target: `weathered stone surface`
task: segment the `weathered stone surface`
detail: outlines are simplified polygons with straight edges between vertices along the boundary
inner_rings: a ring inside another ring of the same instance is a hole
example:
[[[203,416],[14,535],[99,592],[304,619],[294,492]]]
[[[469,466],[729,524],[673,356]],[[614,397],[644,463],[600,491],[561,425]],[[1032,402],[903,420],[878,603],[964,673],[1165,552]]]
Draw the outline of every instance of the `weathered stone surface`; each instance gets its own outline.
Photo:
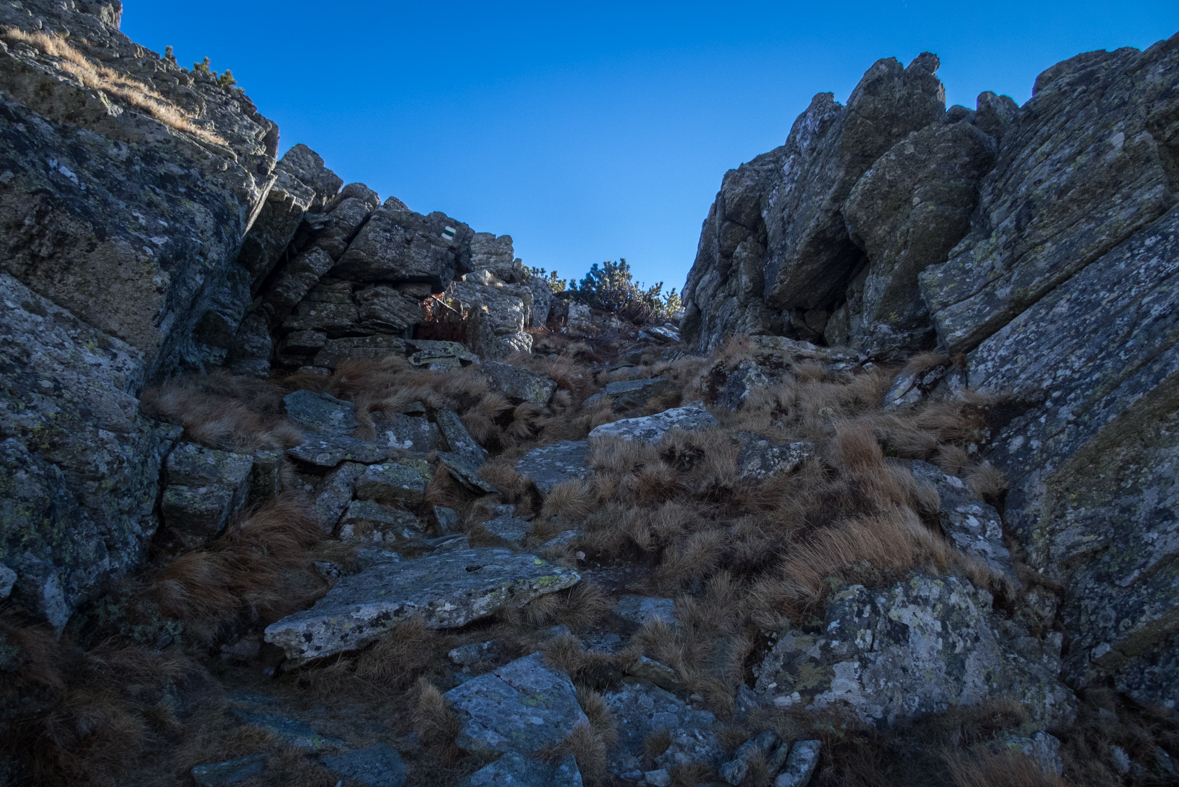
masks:
[[[726,368],[727,364],[720,362],[714,366],[713,373],[720,372],[723,376],[723,387],[716,391],[716,385],[709,385],[715,392],[716,403],[731,410],[738,410],[753,392],[769,385],[768,379],[756,361],[748,360],[740,363],[730,371]]]
[[[323,393],[315,393],[305,390],[299,390],[283,398],[287,419],[312,432],[324,435],[346,436],[359,426],[355,416],[356,408],[354,404]]]
[[[219,534],[232,515],[245,505],[249,493],[251,473],[254,461],[250,456],[209,449],[192,443],[182,442],[175,447],[166,460],[166,485],[160,504],[163,524],[185,543],[194,546]]]
[[[387,416],[377,413],[373,413],[375,436],[374,442],[387,444],[391,448],[407,451],[413,454],[424,455],[440,449],[442,444],[441,433],[436,424],[422,417],[397,413]]]
[[[479,476],[479,470],[485,462],[474,458],[470,455],[450,452],[438,452],[437,457],[439,462],[445,466],[454,478],[467,488],[478,494],[495,493],[497,489]]]
[[[1021,313],[968,356],[971,387],[1015,391],[1027,411],[999,429],[987,458],[1007,473],[1012,485],[1006,501],[1007,524],[1026,546],[1028,564],[1063,579],[1068,588],[1060,615],[1071,641],[1066,663],[1068,677],[1084,683],[1094,671],[1115,672],[1133,658],[1157,661],[1179,631],[1179,502],[1172,479],[1179,442],[1179,208],[1110,251]],[[1154,696],[1156,702],[1174,699],[1164,693],[1165,679]],[[1061,330],[1061,326],[1080,326],[1085,330]]]
[[[359,499],[372,500],[385,500],[412,507],[418,505],[423,501],[426,488],[433,474],[428,463],[420,459],[408,459],[399,463],[375,464],[367,467],[357,481],[356,494]]]
[[[360,337],[344,337],[336,339],[328,338],[322,349],[315,355],[313,365],[334,370],[342,361],[362,359],[378,360],[391,356],[404,356],[406,345],[405,341],[397,337],[385,335],[375,335]]]
[[[283,619],[265,629],[266,641],[282,647],[290,658],[309,659],[358,648],[390,632],[399,620],[418,615],[429,628],[454,628],[488,615],[506,606],[520,607],[538,596],[568,588],[580,580],[577,572],[550,564],[530,555],[513,553],[507,549],[489,548],[449,552],[395,564],[381,565],[343,579],[310,609]]]
[[[456,368],[478,361],[479,357],[458,342],[426,340],[415,339],[407,342],[407,346],[415,350],[407,357],[410,363],[419,366],[426,366],[433,369],[438,362],[449,362],[443,367],[436,368]]]
[[[868,272],[859,298],[848,303],[852,346],[879,353],[913,351],[932,341],[933,327],[919,289],[918,274],[928,266],[944,262],[953,246],[967,233],[977,198],[977,184],[993,164],[997,149],[995,141],[971,124],[935,125],[925,127],[902,140],[877,160],[851,191],[843,210],[850,236],[869,255]]]
[[[457,414],[447,409],[436,413],[435,420],[444,437],[451,452],[465,456],[481,465],[490,457],[487,451],[474,440],[466,430]]]
[[[668,749],[655,759],[659,769],[668,770],[676,765],[704,761],[718,767],[724,754],[724,747],[712,729],[718,720],[708,711],[694,710],[675,695],[663,689],[645,684],[625,682],[619,689],[604,693],[603,700],[615,719],[619,735],[618,743],[608,756],[611,772],[621,774],[642,769],[644,761],[644,739],[653,732],[666,729],[671,735],[672,741]]]
[[[526,326],[529,306],[521,296],[526,294],[530,300],[531,295],[527,288],[515,288],[486,286],[470,282],[454,281],[446,290],[447,297],[458,302],[465,309],[482,312],[484,323],[496,337],[523,331]]]
[[[523,263],[515,258],[512,238],[508,235],[496,236],[491,233],[474,233],[471,240],[470,251],[470,268],[475,271],[485,270],[501,281],[509,284],[521,281],[524,276]]]
[[[282,330],[291,332],[304,331],[320,332],[333,336],[345,334],[355,329],[359,316],[358,308],[351,302],[343,303],[303,300],[295,306],[293,311],[281,321]]]
[[[615,607],[614,612],[620,617],[637,625],[641,625],[651,621],[660,621],[675,625],[677,623],[674,599],[664,598],[657,598],[635,595],[622,595]]]
[[[677,691],[683,689],[683,683],[675,670],[643,655],[623,666],[625,673],[643,682],[671,691]]]
[[[289,174],[314,191],[314,200],[308,209],[315,211],[320,210],[335,198],[343,185],[343,180],[324,165],[324,160],[319,155],[302,143],[298,143],[288,150],[280,160],[278,169]]]
[[[807,442],[798,442],[781,445],[776,445],[757,435],[749,435],[743,439],[743,446],[737,457],[736,464],[738,475],[741,479],[758,481],[792,472],[814,454],[814,444]]]
[[[434,292],[442,292],[458,272],[462,272],[462,258],[468,254],[473,233],[468,226],[437,212],[424,216],[408,211],[398,199],[390,198],[383,206],[374,211],[333,270],[333,275],[355,281],[379,283],[423,282],[430,285]]]
[[[522,368],[494,361],[484,361],[479,368],[492,384],[495,389],[515,400],[543,405],[548,404],[556,388],[556,383]]]
[[[955,577],[935,579],[920,576],[876,593],[858,585],[837,593],[826,608],[826,633],[815,635],[793,630],[784,631],[763,662],[755,668],[757,692],[781,708],[800,703],[804,707],[846,706],[868,722],[884,725],[941,711],[956,705],[968,706],[1005,697],[1020,703],[1038,724],[1070,723],[1076,713],[1076,699],[1052,672],[1009,651],[1001,637],[988,594]]]
[[[719,774],[729,785],[740,785],[748,774],[751,760],[759,756],[764,759],[770,755],[779,740],[777,734],[768,730],[760,733],[739,747],[734,753],[734,758],[720,767]]]
[[[404,294],[391,287],[376,286],[358,291],[354,297],[357,310],[357,320],[353,329],[368,332],[397,335],[407,335],[414,325],[424,319],[425,314],[419,300]]]
[[[649,401],[676,389],[674,382],[661,378],[625,380],[609,383],[600,393],[586,399],[585,406],[590,406],[599,398],[611,401],[614,412],[628,413],[636,411],[647,405]]]
[[[696,431],[713,427],[718,425],[718,421],[698,405],[690,405],[672,409],[650,416],[626,419],[596,427],[589,433],[588,442],[592,445],[595,441],[615,437],[647,443],[657,443],[668,433],[674,430]]]
[[[557,484],[570,479],[590,477],[592,471],[587,466],[589,448],[587,441],[563,441],[531,450],[515,465],[515,471],[528,477],[543,496],[547,496]]]
[[[468,751],[532,753],[563,740],[576,726],[590,723],[577,701],[576,690],[568,676],[545,665],[541,653],[535,653],[465,683],[444,695],[460,718],[462,724],[455,744]]]
[[[1179,122],[1179,108],[1171,92],[1179,66],[1179,39],[1173,37],[1142,52],[1130,48],[1080,55],[1050,68],[1038,77],[1033,95],[1006,127],[996,166],[981,184],[979,208],[972,231],[944,264],[928,268],[921,276],[922,295],[931,309],[940,340],[951,353],[969,351],[1065,281],[1081,272],[1125,239],[1150,225],[1175,205],[1173,148]]]
[[[403,787],[406,781],[408,770],[396,749],[384,743],[379,743],[367,748],[349,751],[341,754],[325,757],[321,761],[324,766],[338,775],[365,787]]]
[[[910,466],[915,479],[931,484],[937,491],[939,502],[938,516],[943,533],[962,552],[976,559],[995,575],[1002,578],[1014,588],[1021,587],[1008,550],[1003,540],[1002,521],[998,511],[994,507],[979,500],[961,479],[943,472],[935,466],[921,461],[913,461]]]
[[[180,430],[142,417],[135,395],[144,382],[146,362],[139,350],[94,329],[5,274],[0,274],[0,406],[0,481],[0,560],[21,575],[26,561],[40,573],[50,567],[65,604],[54,613],[55,625],[65,625],[61,617],[111,572],[130,570],[137,564],[158,524],[153,514],[158,494],[162,456]],[[33,604],[44,586],[39,578],[27,586],[19,579],[13,596]],[[48,611],[34,607],[29,610],[42,615]]]
[[[282,324],[324,274],[331,269],[334,261],[329,254],[321,249],[313,247],[299,255],[281,268],[275,281],[269,285],[256,312],[265,319],[272,330]],[[336,323],[312,320],[306,320],[300,325],[289,324],[291,328],[307,330],[323,327],[337,327]],[[301,312],[308,317],[316,318],[315,306],[328,306],[312,302]],[[350,314],[355,319],[354,308]]]
[[[885,410],[894,410],[906,408],[921,401],[931,394],[947,375],[951,373],[951,364],[949,359],[930,368],[910,371],[904,370],[899,374],[882,398],[881,408]]]
[[[345,463],[331,473],[326,477],[316,493],[311,508],[312,512],[324,533],[329,534],[333,533],[342,515],[349,505],[355,491],[357,482],[366,469],[364,465],[353,463]]]
[[[458,512],[451,508],[438,506],[433,506],[434,515],[440,531],[445,535],[457,533],[459,530],[459,517]]]
[[[815,96],[807,110],[796,120],[785,145],[728,173],[702,230],[697,256],[684,289],[685,315],[682,324],[684,339],[699,351],[716,349],[728,333],[769,334],[795,333],[790,310],[830,309],[838,301],[864,255],[847,234],[842,208],[854,185],[877,159],[910,133],[944,119],[944,90],[935,75],[938,58],[924,53],[904,69],[896,60],[880,60],[869,69],[843,108],[828,93]],[[807,335],[818,335],[802,320]]]
[[[39,28],[60,39],[62,35],[124,79],[152,85],[162,98],[163,120],[112,92],[88,88],[67,59],[46,54],[38,45],[9,40],[0,55],[0,80],[5,96],[0,113],[0,170],[11,173],[0,188],[0,213],[7,228],[0,242],[0,273],[11,275],[92,327],[139,350],[138,368],[145,379],[158,379],[172,370],[238,252],[241,241],[273,182],[278,129],[242,94],[217,87],[212,77],[189,76],[187,86],[178,84],[181,73],[176,63],[149,57],[115,27],[75,5],[35,4],[37,13],[5,3],[0,20],[5,27]],[[180,130],[176,118],[188,116],[190,130]]]
[[[263,772],[268,756],[264,755],[252,755],[241,757],[218,763],[197,766],[192,769],[191,774],[198,787],[222,787],[239,782]]]
[[[508,752],[495,762],[479,770],[460,783],[458,787],[533,787],[539,785],[555,787],[582,787],[583,782],[575,760],[572,755],[567,755],[555,764],[544,763],[516,752]]]
[[[1064,765],[1059,753],[1061,745],[1060,740],[1046,732],[1040,731],[1032,737],[1017,737],[1008,739],[1001,744],[1006,750],[1020,753],[1035,761],[1045,773],[1060,776],[1063,772]]]
[[[542,328],[547,325],[554,299],[552,290],[548,283],[539,277],[533,276],[528,280],[527,284],[532,296],[532,308],[530,314],[528,328]]]
[[[482,527],[493,536],[510,545],[521,546],[528,535],[531,526],[529,521],[512,516],[500,516],[482,523]]]
[[[817,767],[821,750],[821,742],[817,740],[796,741],[792,746],[784,768],[774,782],[775,787],[807,787]]]
[[[425,534],[421,520],[411,513],[395,507],[369,500],[353,500],[340,520],[339,537],[343,540],[361,537],[359,533],[368,533],[364,538],[380,543],[415,540],[424,538]]]
[[[397,451],[394,447],[345,436],[333,435],[320,436],[310,435],[299,445],[287,450],[287,455],[303,463],[323,467],[334,467],[345,461],[367,464],[374,464],[386,461]]]

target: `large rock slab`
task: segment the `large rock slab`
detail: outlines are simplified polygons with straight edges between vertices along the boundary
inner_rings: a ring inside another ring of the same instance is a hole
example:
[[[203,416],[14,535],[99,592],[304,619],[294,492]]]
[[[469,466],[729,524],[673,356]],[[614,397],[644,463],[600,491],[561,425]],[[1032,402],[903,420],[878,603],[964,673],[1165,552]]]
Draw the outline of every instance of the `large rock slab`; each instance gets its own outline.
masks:
[[[954,576],[936,579],[920,576],[882,591],[872,591],[858,585],[837,593],[828,604],[825,632],[816,635],[790,629],[781,633],[766,658],[755,668],[757,692],[780,708],[796,705],[807,708],[847,707],[865,721],[883,726],[945,710],[953,706],[972,706],[988,700],[1009,698],[1027,709],[1033,721],[1042,724],[1068,724],[1075,716],[1077,702],[1071,691],[1057,680],[1056,674],[1009,651],[991,608],[991,595]]]
[[[592,472],[587,466],[589,448],[587,441],[563,441],[531,450],[515,464],[515,471],[528,477],[543,496],[547,496],[557,484],[570,479],[581,479],[588,478]]]
[[[556,383],[549,379],[533,373],[525,369],[495,361],[484,361],[479,368],[496,389],[514,400],[542,405],[548,405],[556,388]]]
[[[333,270],[333,275],[354,281],[391,284],[421,282],[429,285],[434,292],[442,292],[462,266],[461,259],[468,254],[473,233],[468,226],[437,212],[424,216],[409,211],[398,199],[390,198],[383,206],[374,211]]]
[[[334,467],[345,461],[367,464],[375,464],[387,460],[396,453],[397,449],[392,446],[339,435],[309,435],[298,445],[287,450],[288,456],[306,464],[322,467]]]
[[[321,763],[336,774],[365,787],[403,787],[407,778],[408,770],[396,749],[384,743],[379,743],[368,747],[322,758]]]
[[[479,465],[483,464],[489,457],[488,452],[474,440],[466,429],[458,415],[452,411],[444,410],[436,413],[435,420],[444,437],[451,452],[465,456]]]
[[[354,404],[325,393],[316,393],[306,390],[299,390],[283,398],[287,418],[297,425],[312,432],[327,435],[348,436],[358,425],[355,414],[356,408]]]
[[[652,399],[675,390],[674,382],[661,378],[626,380],[609,383],[601,392],[590,397],[583,404],[588,407],[601,399],[610,401],[615,412],[628,413],[641,409]]]
[[[0,376],[0,446],[0,559],[22,576],[28,564],[29,581],[19,580],[13,594],[35,614],[62,626],[72,607],[112,572],[134,569],[158,525],[154,512],[159,494],[161,460],[181,429],[160,424],[142,416],[135,394],[144,383],[144,356],[130,345],[98,331],[5,274],[0,274]],[[46,581],[58,589],[49,608],[44,605]]]
[[[356,494],[360,500],[384,500],[411,507],[418,505],[423,501],[425,492],[433,473],[428,463],[421,459],[408,459],[398,463],[374,464],[367,467],[357,481]]]
[[[1053,66],[1037,78],[1033,95],[1006,128],[996,165],[980,186],[979,214],[975,217],[972,231],[944,264],[928,268],[921,276],[922,293],[932,312],[940,340],[951,353],[971,350],[1053,289],[1081,271],[1136,232],[1147,227],[1175,205],[1173,145],[1179,124],[1179,107],[1172,90],[1179,68],[1179,39],[1173,37],[1142,52],[1131,48],[1083,54]]]
[[[540,596],[567,588],[579,581],[579,575],[572,570],[549,564],[538,558],[499,548],[461,550],[393,564],[379,565],[342,580],[310,609],[285,618],[266,628],[265,640],[284,649],[290,659],[308,660],[362,647],[392,630],[399,621],[416,615],[430,628],[454,628],[484,617],[506,606],[519,607]]]
[[[657,443],[672,430],[697,431],[717,426],[719,422],[699,405],[690,405],[683,407],[671,409],[655,415],[621,420],[594,428],[587,437],[590,445],[597,441],[615,437],[652,444]]]
[[[529,754],[562,741],[577,725],[588,725],[589,721],[578,702],[575,688],[568,676],[547,666],[540,653],[534,653],[462,684],[444,695],[461,720],[461,727],[455,742],[462,749],[474,752],[513,752]]]
[[[999,429],[987,458],[1005,471],[1012,484],[1006,502],[1007,524],[1026,546],[1028,564],[1063,580],[1068,588],[1060,616],[1070,639],[1065,671],[1073,681],[1086,682],[1101,672],[1117,672],[1132,661],[1142,695],[1160,703],[1175,700],[1165,688],[1175,684],[1154,666],[1174,662],[1179,613],[1179,500],[1171,471],[1179,455],[1179,207],[1119,245],[1026,310],[968,355],[971,387],[1015,391],[1019,408],[1027,410]],[[1151,690],[1150,674],[1160,680]],[[1085,330],[1061,330],[1081,324]]]

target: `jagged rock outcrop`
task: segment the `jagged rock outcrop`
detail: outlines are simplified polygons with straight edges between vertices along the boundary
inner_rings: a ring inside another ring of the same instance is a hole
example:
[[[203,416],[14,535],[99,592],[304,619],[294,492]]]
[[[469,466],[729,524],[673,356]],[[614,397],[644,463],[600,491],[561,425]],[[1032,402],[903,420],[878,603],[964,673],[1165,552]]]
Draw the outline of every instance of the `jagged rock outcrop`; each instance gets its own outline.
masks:
[[[1010,397],[983,448],[986,457],[1013,481],[1002,517],[1024,548],[1031,566],[1067,586],[1059,617],[1069,636],[1064,673],[1074,687],[1105,678],[1141,701],[1174,708],[1179,599],[1176,595],[1179,504],[1168,491],[1175,444],[1169,425],[1179,407],[1174,391],[1177,294],[1174,285],[1179,193],[1179,35],[1148,48],[1086,53],[1051,67],[1037,78],[1031,99],[1021,107],[1005,97],[983,92],[974,111],[958,106],[939,114],[932,60],[920,58],[903,71],[883,61],[871,69],[843,109],[821,94],[797,120],[786,145],[727,174],[701,234],[699,252],[685,291],[684,336],[699,349],[712,349],[731,333],[777,334],[850,345],[864,354],[887,358],[934,345],[963,360],[899,378],[889,406],[902,407],[927,396],[952,395],[967,385]],[[728,385],[738,371],[724,369],[715,386]],[[851,123],[856,116],[890,119],[885,123]]]

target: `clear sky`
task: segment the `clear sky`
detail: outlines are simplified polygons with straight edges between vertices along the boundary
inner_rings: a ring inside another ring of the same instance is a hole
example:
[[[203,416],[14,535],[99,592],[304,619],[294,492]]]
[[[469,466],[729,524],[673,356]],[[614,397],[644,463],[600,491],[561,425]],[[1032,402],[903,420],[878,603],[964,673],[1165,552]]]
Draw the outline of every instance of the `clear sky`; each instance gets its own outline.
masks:
[[[1144,48],[1179,31],[1179,0],[1042,0],[723,3],[408,3],[371,0],[239,0],[227,3],[171,0],[125,0],[123,30],[135,41],[161,53],[170,44],[182,65],[210,57],[214,71],[229,68],[261,110],[281,127],[281,152],[300,141],[318,152],[346,182],[360,181],[424,214],[438,209],[480,231],[510,234],[524,263],[581,278],[592,263],[625,257],[640,281],[681,288],[694,258],[701,226],[726,170],[784,143],[792,122],[816,92],[831,92],[842,102],[874,60],[893,56],[906,64],[923,50],[940,55],[948,102],[974,107],[977,94],[989,89],[1025,103],[1038,72],[1079,52],[1128,46]]]

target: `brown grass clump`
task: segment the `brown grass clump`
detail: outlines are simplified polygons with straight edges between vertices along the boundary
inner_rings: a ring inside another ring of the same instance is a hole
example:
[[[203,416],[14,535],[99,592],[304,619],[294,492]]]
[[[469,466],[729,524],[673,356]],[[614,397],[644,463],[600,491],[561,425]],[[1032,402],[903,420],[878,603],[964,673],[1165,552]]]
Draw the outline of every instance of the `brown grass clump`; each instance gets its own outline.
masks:
[[[232,522],[224,534],[205,546],[179,556],[152,577],[144,594],[166,615],[184,621],[187,635],[198,642],[211,644],[236,624],[270,623],[305,606],[328,588],[313,567],[314,557],[308,548],[324,536],[301,499],[284,497]]]
[[[545,499],[540,514],[541,519],[546,520],[552,517],[560,517],[572,520],[583,519],[591,513],[597,502],[597,496],[593,487],[589,482],[582,479],[570,479],[556,484]]]
[[[140,399],[147,414],[185,427],[183,438],[216,449],[249,453],[264,450],[282,449],[299,444],[303,440],[302,432],[280,415],[283,389],[272,383],[217,371],[206,375],[191,375],[175,378],[162,386],[145,391]]]
[[[197,123],[196,119],[162,96],[156,90],[144,83],[112,70],[89,58],[63,38],[51,32],[31,32],[13,28],[4,31],[4,36],[11,41],[25,43],[59,60],[58,66],[76,77],[87,87],[103,91],[122,100],[172,128],[188,133],[206,142],[224,146],[228,144],[223,138]]]
[[[412,715],[413,728],[421,740],[426,746],[438,749],[451,749],[461,727],[461,721],[439,689],[425,679],[418,679],[418,697]]]
[[[585,784],[593,786],[609,784],[609,769],[608,754],[609,748],[600,735],[592,726],[580,723],[561,742],[545,747],[536,753],[537,758],[551,763],[558,763],[566,756],[571,754],[574,758]]]
[[[961,751],[948,751],[943,756],[955,787],[1049,787],[1066,787],[1067,783],[1054,773],[1048,773],[1032,758],[1020,752],[1010,752],[992,753],[984,747],[964,756]]]

